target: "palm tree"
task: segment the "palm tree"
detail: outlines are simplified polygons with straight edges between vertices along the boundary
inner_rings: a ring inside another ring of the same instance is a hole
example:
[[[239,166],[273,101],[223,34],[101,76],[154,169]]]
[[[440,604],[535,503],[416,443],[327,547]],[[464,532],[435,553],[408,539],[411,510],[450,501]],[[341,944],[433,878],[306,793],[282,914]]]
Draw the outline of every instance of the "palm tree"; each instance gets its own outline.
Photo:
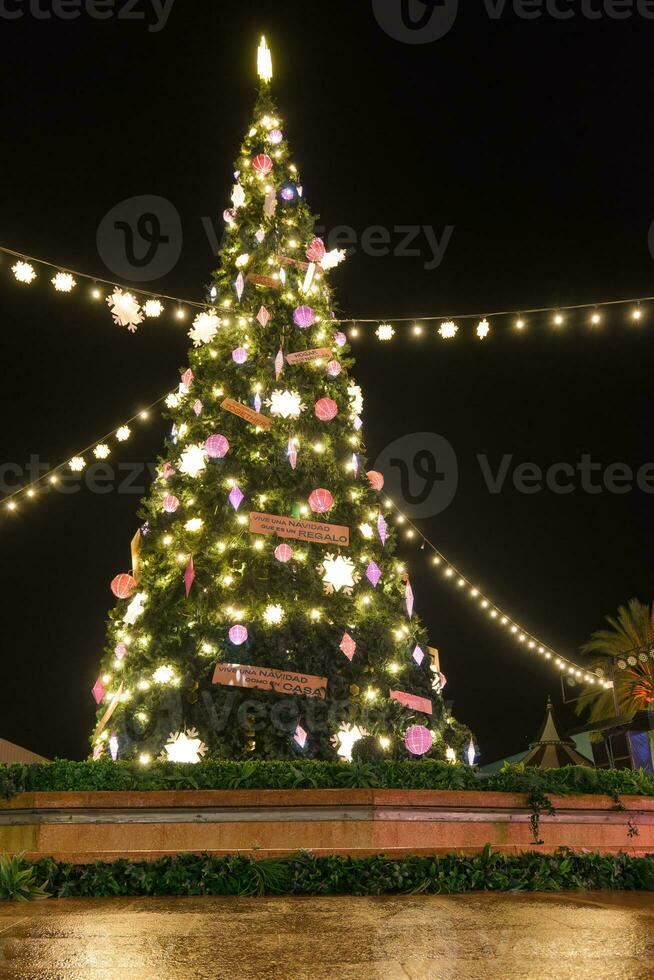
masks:
[[[615,676],[615,696],[620,713],[631,718],[638,711],[654,705],[654,663],[650,651],[654,652],[654,606],[645,605],[637,599],[631,599],[627,606],[620,606],[616,617],[610,616],[605,617],[611,628],[595,631],[590,640],[581,647],[581,653],[594,657],[594,667],[601,667]],[[578,702],[577,714],[588,708],[590,721],[598,721],[616,715],[614,693],[610,690],[597,691],[595,687],[588,687]]]

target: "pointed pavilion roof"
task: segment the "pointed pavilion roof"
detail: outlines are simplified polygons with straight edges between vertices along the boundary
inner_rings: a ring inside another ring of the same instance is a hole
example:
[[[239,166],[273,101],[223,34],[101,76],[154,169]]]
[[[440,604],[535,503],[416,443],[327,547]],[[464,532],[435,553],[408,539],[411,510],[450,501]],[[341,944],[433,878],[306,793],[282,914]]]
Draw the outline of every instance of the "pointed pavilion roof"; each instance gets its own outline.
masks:
[[[47,762],[48,760],[43,757],[10,742],[0,738],[0,764],[6,764],[21,763],[26,764],[40,762]]]
[[[577,751],[572,740],[562,738],[559,733],[555,721],[551,699],[548,696],[545,718],[535,741],[531,744],[528,752],[521,762],[524,766],[543,768],[560,768],[565,766],[574,765],[592,766],[591,762]]]

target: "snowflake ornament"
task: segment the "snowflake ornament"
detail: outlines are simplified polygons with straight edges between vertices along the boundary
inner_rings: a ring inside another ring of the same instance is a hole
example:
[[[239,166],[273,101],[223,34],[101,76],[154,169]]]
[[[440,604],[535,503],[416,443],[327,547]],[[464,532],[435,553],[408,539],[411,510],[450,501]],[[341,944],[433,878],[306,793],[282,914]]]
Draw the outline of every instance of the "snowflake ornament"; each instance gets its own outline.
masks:
[[[321,260],[320,265],[324,271],[328,271],[336,267],[346,259],[346,252],[342,249],[333,249],[325,254]]]
[[[215,337],[220,325],[220,320],[215,311],[212,310],[198,314],[194,320],[192,327],[188,335],[193,342],[195,347],[210,343]]]
[[[355,385],[348,386],[348,396],[350,400],[350,409],[353,416],[360,416],[363,411],[363,394],[360,386],[355,384]]]
[[[207,453],[203,446],[197,444],[188,447],[181,456],[179,464],[179,472],[192,477],[197,477],[206,467]]]
[[[128,440],[131,434],[130,428],[126,425],[125,425],[118,428],[116,432],[116,437],[117,441],[122,442]]]
[[[275,417],[280,417],[285,419],[290,418],[296,419],[300,417],[301,412],[306,410],[306,406],[304,405],[298,392],[286,390],[284,391],[278,389],[272,392],[271,397],[267,399],[265,404],[270,407],[270,414]]]
[[[452,321],[446,321],[439,328],[438,332],[443,339],[453,339],[456,335],[458,331],[458,326]]]
[[[74,456],[70,461],[69,465],[72,472],[80,472],[86,467],[86,462],[83,457],[79,456]]]
[[[239,209],[244,205],[246,198],[245,191],[241,184],[237,183],[233,188],[231,199],[235,209]]]
[[[51,282],[56,291],[69,293],[76,286],[76,281],[70,273],[59,272],[52,278]]]
[[[154,299],[149,299],[144,305],[144,312],[146,317],[151,318],[158,318],[164,310],[162,303],[158,300]]]
[[[17,281],[24,284],[31,284],[37,276],[32,264],[21,261],[19,261],[11,268]]]
[[[207,747],[200,739],[197,730],[190,729],[184,732],[171,733],[165,748],[165,754],[163,758],[171,762],[195,764],[207,753]]]
[[[338,732],[331,737],[331,742],[337,749],[337,755],[349,762],[352,762],[352,751],[354,744],[362,738],[368,735],[368,731],[358,726],[343,722],[340,727]]]
[[[143,614],[145,604],[147,601],[147,593],[137,593],[131,601],[123,618],[123,622],[128,625],[134,625],[139,617]]]
[[[328,553],[319,568],[322,573],[325,594],[331,594],[341,591],[347,595],[351,595],[354,587],[360,576],[356,570],[352,559],[341,555],[337,556]]]
[[[116,288],[112,294],[105,299],[110,308],[114,321],[117,325],[127,327],[130,332],[135,332],[140,324],[144,320],[144,315],[136,298],[130,292],[123,292],[121,288]]]

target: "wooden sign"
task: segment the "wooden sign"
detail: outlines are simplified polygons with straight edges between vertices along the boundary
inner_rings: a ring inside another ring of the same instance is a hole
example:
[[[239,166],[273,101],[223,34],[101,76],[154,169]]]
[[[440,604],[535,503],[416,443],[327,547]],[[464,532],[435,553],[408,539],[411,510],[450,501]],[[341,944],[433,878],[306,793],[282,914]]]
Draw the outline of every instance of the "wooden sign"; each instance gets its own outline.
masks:
[[[141,536],[141,531],[139,528],[130,542],[132,563],[132,574],[137,584],[140,582],[141,572],[140,558]]]
[[[327,678],[277,669],[247,665],[220,663],[216,666],[212,683],[226,686],[265,690],[280,694],[326,700]]]
[[[221,408],[230,412],[242,418],[252,424],[266,430],[270,430],[272,423],[270,419],[250,408],[229,398],[225,398],[221,404]]]
[[[282,256],[278,256],[277,261],[282,265],[295,265],[304,271],[308,270],[310,263],[292,258],[293,257]],[[324,270],[322,268],[318,263],[311,263],[316,266],[316,274],[318,277],[322,276]]]
[[[349,527],[326,524],[327,523],[262,513],[250,512],[249,531],[254,534],[275,534],[281,538],[287,538],[331,546],[338,546],[345,547],[349,546]]]
[[[331,351],[327,348],[320,348],[318,349],[312,349],[294,353],[290,353],[286,357],[287,362],[291,365],[308,362],[322,358],[331,358]]]
[[[439,652],[436,648],[427,647],[428,654],[431,660],[431,670],[436,673],[440,673],[440,665]]]
[[[281,289],[281,281],[272,277],[252,273],[246,275],[246,281],[253,283],[256,285],[273,288]]]
[[[432,702],[428,699],[423,698],[399,691],[394,691],[390,690],[390,698],[408,708],[430,715],[432,715],[433,711]]]

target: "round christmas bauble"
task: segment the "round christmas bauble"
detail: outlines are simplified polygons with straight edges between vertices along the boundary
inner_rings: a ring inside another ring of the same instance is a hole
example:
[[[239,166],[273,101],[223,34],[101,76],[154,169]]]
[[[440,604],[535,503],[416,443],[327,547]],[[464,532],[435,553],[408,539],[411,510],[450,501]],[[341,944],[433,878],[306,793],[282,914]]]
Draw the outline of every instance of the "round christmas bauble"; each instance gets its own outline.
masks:
[[[237,624],[230,628],[229,633],[229,638],[232,644],[237,645],[242,645],[248,638],[248,631],[243,625]]]
[[[232,358],[235,363],[240,365],[244,363],[248,360],[248,352],[243,348],[236,348],[232,353]]]
[[[405,737],[405,745],[409,753],[413,755],[420,756],[426,754],[431,748],[433,744],[433,738],[429,729],[423,726],[413,726],[407,730]]]
[[[305,329],[312,325],[315,321],[315,312],[310,306],[302,305],[294,310],[293,318],[296,325],[302,329]]]
[[[180,501],[176,496],[172,495],[166,495],[163,500],[162,506],[164,511],[169,514],[175,513],[178,509],[180,505]]]
[[[114,595],[120,599],[126,599],[131,597],[137,585],[136,581],[131,574],[124,573],[117,576],[111,581],[111,589]]]
[[[237,214],[236,210],[233,208],[229,208],[224,210],[223,215],[223,220],[228,224],[232,224],[235,222]]]
[[[293,552],[291,547],[285,544],[281,544],[274,550],[274,555],[277,561],[284,563],[288,562],[292,558]]]
[[[273,170],[273,160],[266,154],[259,154],[252,160],[252,165],[255,172],[264,176],[268,175]]]
[[[286,183],[282,188],[280,194],[282,200],[288,203],[293,201],[295,199],[296,191],[296,186],[292,183]]]
[[[308,502],[312,511],[319,514],[326,513],[332,508],[334,501],[332,494],[327,490],[323,488],[318,488],[310,494]]]
[[[282,131],[278,129],[274,129],[269,133],[268,138],[269,142],[273,144],[273,145],[277,145],[283,141],[283,135]]]
[[[122,660],[127,654],[128,650],[126,644],[123,642],[118,642],[115,647],[114,652],[118,660]]]
[[[347,338],[345,334],[341,332],[337,332],[334,336],[334,342],[337,346],[342,347],[347,343]]]
[[[338,415],[338,406],[334,400],[327,398],[320,399],[315,405],[314,410],[315,414],[320,421],[330,421]]]
[[[210,458],[218,459],[226,456],[230,447],[227,438],[220,434],[214,434],[207,439],[204,447]]]
[[[383,489],[385,481],[383,474],[377,471],[371,470],[366,475],[372,489],[379,492]]]
[[[324,243],[321,238],[315,238],[308,247],[306,251],[306,256],[310,262],[319,263],[324,256],[326,251]]]
[[[342,370],[341,364],[336,360],[331,360],[327,366],[327,372],[331,377],[335,377],[339,376]]]

